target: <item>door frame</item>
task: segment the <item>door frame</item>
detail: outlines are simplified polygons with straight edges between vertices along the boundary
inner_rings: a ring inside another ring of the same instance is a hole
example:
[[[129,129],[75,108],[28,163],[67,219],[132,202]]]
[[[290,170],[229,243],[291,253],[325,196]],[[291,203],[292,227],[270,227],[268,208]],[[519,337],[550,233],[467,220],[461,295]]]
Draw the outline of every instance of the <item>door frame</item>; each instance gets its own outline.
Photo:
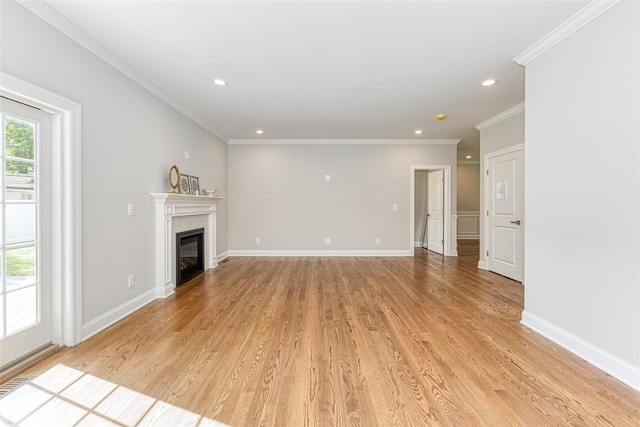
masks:
[[[428,187],[427,196],[427,210],[426,225],[427,229],[430,229],[431,215],[431,203],[433,194],[431,184],[433,179],[438,179],[436,190],[437,198],[439,199],[441,190],[442,199],[438,201],[439,205],[441,202],[442,212],[440,212],[441,222],[440,226],[438,227],[438,234],[442,233],[441,241],[439,244],[437,240],[432,245],[432,241],[429,237],[430,234],[427,230],[427,249],[439,254],[444,254],[444,178],[444,170],[433,170],[427,172],[427,183]],[[437,174],[437,178],[432,178],[432,174]],[[439,246],[440,252],[433,246]],[[433,211],[437,212],[437,209]],[[442,230],[439,229],[441,226]]]
[[[522,232],[522,252],[523,274],[525,269],[524,244],[525,235],[524,230],[525,223],[524,218],[525,213],[524,206],[525,187],[524,176],[525,144],[520,144],[485,154],[483,160],[483,168],[482,172],[483,176],[484,206],[484,212],[479,213],[484,217],[483,236],[483,244],[481,250],[481,255],[478,267],[491,272],[490,265],[490,261],[486,254],[490,247],[489,238],[489,226],[488,213],[491,195],[489,183],[488,169],[489,159],[514,152],[521,151],[522,155],[522,185],[523,189],[522,200],[522,224],[521,228]]]
[[[451,182],[451,177],[452,165],[410,165],[409,189],[409,214],[410,228],[409,232],[410,236],[410,256],[415,256],[415,250],[415,171],[428,171],[443,170],[444,174],[444,253],[445,256],[454,256],[458,255],[455,251],[456,245],[452,245],[451,223],[452,219],[451,202],[452,198],[451,191],[452,187]]]
[[[52,291],[52,343],[73,346],[82,341],[81,228],[81,152],[81,105],[75,102],[0,71],[0,95],[40,109],[51,114],[51,191]]]

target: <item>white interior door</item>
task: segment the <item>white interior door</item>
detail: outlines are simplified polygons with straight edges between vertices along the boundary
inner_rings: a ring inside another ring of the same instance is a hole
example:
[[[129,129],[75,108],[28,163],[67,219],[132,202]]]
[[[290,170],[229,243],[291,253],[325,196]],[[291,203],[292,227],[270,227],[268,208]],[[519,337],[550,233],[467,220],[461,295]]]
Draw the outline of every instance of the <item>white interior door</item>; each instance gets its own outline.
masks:
[[[52,339],[50,259],[50,216],[49,138],[49,116],[41,111],[0,97],[0,121],[2,125],[2,138],[0,152],[0,347],[0,369],[50,343]]]
[[[444,254],[444,172],[441,170],[428,173],[428,200],[427,207],[428,211],[427,222],[427,249],[440,254]]]
[[[487,194],[488,198],[487,209],[488,228],[487,233],[487,254],[488,270],[495,272],[515,280],[522,282],[524,271],[523,244],[523,190],[522,149],[495,156],[489,156],[487,160]]]

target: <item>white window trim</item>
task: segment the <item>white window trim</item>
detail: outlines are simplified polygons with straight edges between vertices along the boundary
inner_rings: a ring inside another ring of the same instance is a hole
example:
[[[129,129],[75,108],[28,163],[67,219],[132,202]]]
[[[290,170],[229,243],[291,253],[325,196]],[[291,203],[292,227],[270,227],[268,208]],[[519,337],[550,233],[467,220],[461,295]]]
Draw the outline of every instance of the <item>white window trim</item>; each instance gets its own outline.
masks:
[[[53,328],[52,335],[54,343],[73,347],[82,340],[81,221],[81,106],[77,103],[0,71],[0,95],[41,109],[52,114],[51,160],[52,192],[51,204],[52,212],[52,320]]]

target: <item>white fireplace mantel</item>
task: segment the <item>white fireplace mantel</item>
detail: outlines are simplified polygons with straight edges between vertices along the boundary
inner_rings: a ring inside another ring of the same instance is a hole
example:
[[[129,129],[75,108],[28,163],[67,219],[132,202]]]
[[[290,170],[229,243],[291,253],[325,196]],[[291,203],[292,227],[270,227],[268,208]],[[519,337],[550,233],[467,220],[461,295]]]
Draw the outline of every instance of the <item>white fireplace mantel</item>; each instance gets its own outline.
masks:
[[[175,287],[174,279],[175,275],[173,270],[175,266],[172,255],[174,250],[175,242],[174,220],[178,217],[192,217],[206,214],[207,222],[205,248],[205,270],[217,267],[216,250],[216,203],[224,198],[220,197],[199,196],[168,193],[150,193],[155,202],[155,281],[156,297],[165,298],[174,293]]]

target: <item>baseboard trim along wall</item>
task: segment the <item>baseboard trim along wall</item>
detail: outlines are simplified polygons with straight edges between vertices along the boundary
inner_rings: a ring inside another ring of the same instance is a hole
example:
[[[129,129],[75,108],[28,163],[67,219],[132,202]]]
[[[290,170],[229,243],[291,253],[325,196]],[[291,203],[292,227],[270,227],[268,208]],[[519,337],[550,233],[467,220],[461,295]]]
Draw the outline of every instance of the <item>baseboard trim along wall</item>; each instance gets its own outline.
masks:
[[[640,367],[636,367],[608,353],[589,343],[533,314],[523,311],[521,323],[578,356],[636,390],[640,391]]]
[[[229,254],[229,252],[227,251],[225,251],[215,257],[218,263],[222,261],[227,258],[228,258]]]
[[[82,336],[81,341],[83,341],[98,333],[139,309],[157,298],[156,295],[156,289],[154,288],[141,295],[92,320],[82,325]]]
[[[478,240],[480,236],[479,231],[479,223],[480,211],[458,211],[457,220],[457,224],[458,228],[457,233],[457,238],[460,240]]]
[[[288,257],[303,257],[307,256],[334,257],[340,256],[345,257],[378,257],[401,256],[411,256],[411,250],[323,250],[228,250],[228,257],[246,256],[263,257],[273,257],[277,256]]]

